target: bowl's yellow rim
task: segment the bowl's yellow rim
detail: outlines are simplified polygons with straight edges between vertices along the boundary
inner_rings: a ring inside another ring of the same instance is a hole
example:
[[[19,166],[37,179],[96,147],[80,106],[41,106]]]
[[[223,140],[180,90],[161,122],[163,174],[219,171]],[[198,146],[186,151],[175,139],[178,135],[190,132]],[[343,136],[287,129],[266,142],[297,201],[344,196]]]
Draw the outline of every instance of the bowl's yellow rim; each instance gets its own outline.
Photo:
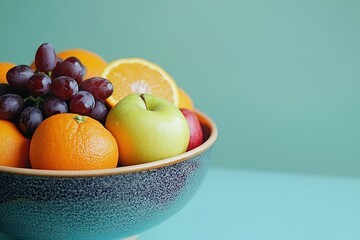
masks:
[[[46,170],[23,168],[19,168],[3,166],[0,166],[0,172],[23,175],[41,176],[48,177],[87,177],[102,176],[115,175],[152,170],[184,161],[195,156],[200,154],[210,148],[214,143],[217,138],[218,132],[216,125],[211,118],[196,109],[196,113],[199,119],[202,124],[207,126],[210,130],[210,136],[203,144],[196,148],[177,156],[172,157],[152,162],[135,165],[119,167],[110,169],[90,170]]]

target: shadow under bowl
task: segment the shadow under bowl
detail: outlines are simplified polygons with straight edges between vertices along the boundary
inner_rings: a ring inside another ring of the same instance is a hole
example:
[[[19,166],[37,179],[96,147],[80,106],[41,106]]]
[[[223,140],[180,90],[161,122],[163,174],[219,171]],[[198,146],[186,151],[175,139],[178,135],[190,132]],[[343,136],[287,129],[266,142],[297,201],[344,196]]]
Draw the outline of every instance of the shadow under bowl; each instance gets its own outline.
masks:
[[[204,133],[204,143],[199,147],[178,156],[149,163],[103,170],[63,171],[45,170],[5,167],[0,166],[0,231],[11,236],[22,239],[116,239],[123,238],[138,234],[155,226],[176,213],[191,199],[198,189],[206,174],[210,160],[211,149],[217,137],[217,128],[213,121],[206,115],[197,111]]]

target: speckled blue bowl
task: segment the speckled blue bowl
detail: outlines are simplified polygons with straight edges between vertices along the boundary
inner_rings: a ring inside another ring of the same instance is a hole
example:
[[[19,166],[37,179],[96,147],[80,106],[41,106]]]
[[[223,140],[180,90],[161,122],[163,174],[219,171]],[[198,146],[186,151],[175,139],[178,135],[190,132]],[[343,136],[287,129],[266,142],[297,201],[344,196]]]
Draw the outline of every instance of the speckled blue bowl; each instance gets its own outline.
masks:
[[[217,137],[217,130],[213,121],[204,114],[197,112],[205,134],[205,142],[197,148],[178,156],[150,163],[104,170],[76,171],[58,171],[27,169],[6,167],[0,166],[0,232],[22,239],[118,239],[136,235],[162,222],[180,210],[193,196],[204,179],[209,164],[211,149]]]

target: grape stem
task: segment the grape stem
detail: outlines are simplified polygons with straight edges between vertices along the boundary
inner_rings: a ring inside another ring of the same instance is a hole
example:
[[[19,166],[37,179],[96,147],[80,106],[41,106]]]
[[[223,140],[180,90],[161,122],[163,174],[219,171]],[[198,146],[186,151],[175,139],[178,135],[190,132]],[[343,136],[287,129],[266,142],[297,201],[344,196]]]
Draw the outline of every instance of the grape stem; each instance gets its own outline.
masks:
[[[24,99],[24,101],[25,103],[30,102],[32,103],[30,104],[37,107],[41,107],[41,106],[44,100],[42,97],[37,97],[29,96],[29,97]]]

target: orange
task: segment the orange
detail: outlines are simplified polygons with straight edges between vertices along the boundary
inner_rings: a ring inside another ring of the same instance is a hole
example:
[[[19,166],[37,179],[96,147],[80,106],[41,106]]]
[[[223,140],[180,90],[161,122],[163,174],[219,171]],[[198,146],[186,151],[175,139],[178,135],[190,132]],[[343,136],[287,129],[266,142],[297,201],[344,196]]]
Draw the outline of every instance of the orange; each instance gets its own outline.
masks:
[[[70,113],[64,113],[51,116],[43,121],[38,127],[32,137],[30,148],[30,160],[32,167],[38,169],[61,170],[82,170],[101,169],[116,168],[118,161],[118,148],[116,140],[110,132],[100,123],[96,120],[88,117]]]
[[[7,75],[8,70],[17,65],[15,65],[15,64],[7,62],[0,62],[0,83],[8,83],[6,77],[6,73]]]
[[[126,59],[121,59],[110,62],[101,74],[101,76],[112,82],[114,89],[113,94],[105,101],[111,106],[113,106],[122,98],[133,93],[146,93],[158,96],[166,99],[177,106],[179,101],[177,87],[175,82],[167,72],[159,66],[146,60],[137,58],[130,58]]]
[[[57,53],[57,57],[62,58],[60,59],[64,60],[69,57],[73,56],[78,58],[85,67],[86,69],[86,75],[83,79],[88,79],[88,78],[100,76],[101,72],[103,71],[107,64],[107,62],[97,54],[87,50],[83,49],[68,49]],[[31,68],[35,70],[35,66],[34,61],[31,65]]]
[[[29,167],[30,165],[29,158],[29,154],[30,140],[24,137],[18,129],[15,124],[9,121],[0,119],[0,165],[4,166],[15,167]]]
[[[194,105],[192,99],[190,97],[183,89],[179,88],[178,87],[179,99],[179,108],[185,108],[194,111]]]

